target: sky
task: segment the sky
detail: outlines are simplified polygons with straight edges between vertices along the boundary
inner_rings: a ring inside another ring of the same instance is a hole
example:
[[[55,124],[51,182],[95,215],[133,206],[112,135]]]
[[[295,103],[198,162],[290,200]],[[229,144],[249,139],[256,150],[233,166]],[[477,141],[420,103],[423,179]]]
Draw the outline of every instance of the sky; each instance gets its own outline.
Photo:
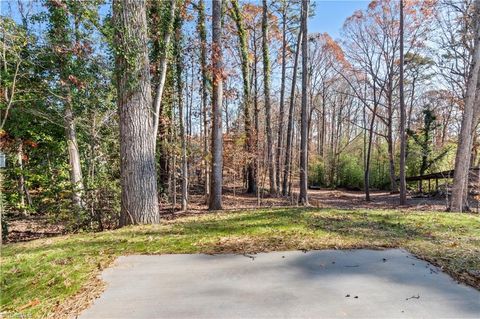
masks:
[[[309,32],[313,33],[318,32],[322,33],[327,32],[335,39],[339,38],[341,29],[344,22],[347,17],[351,16],[354,11],[360,9],[365,9],[368,5],[369,1],[365,0],[310,0],[316,3],[315,14],[309,21]],[[5,14],[8,10],[8,3],[15,5],[16,1],[6,0],[0,0],[1,4],[0,14]],[[28,0],[19,0],[22,1],[30,1]]]
[[[366,9],[370,1],[358,0],[313,0],[316,4],[315,12],[315,16],[310,19],[309,24],[309,33],[319,32],[320,33],[327,32],[335,39],[339,38],[341,29],[346,18],[352,15],[355,10],[362,9]]]

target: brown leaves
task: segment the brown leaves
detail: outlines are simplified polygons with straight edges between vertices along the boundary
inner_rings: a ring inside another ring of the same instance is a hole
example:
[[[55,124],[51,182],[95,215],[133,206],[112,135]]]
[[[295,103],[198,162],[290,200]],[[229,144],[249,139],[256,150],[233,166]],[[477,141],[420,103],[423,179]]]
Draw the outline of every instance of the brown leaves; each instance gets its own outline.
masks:
[[[93,50],[91,43],[88,41],[79,41],[74,43],[70,46],[64,45],[56,45],[53,47],[53,51],[60,56],[71,54],[78,57],[84,57],[89,55],[92,54]]]
[[[50,2],[54,7],[59,8],[66,10],[67,10],[67,6],[66,3],[63,2],[63,0],[50,0]]]
[[[21,311],[34,306],[38,305],[41,302],[36,298],[30,301],[26,304],[22,306],[17,309],[19,311]]]
[[[61,86],[68,86],[71,84],[78,88],[79,89],[85,89],[86,87],[85,83],[81,81],[75,76],[71,74],[68,77],[66,80],[62,79],[59,80]]]
[[[81,89],[85,89],[85,85],[84,82],[80,81],[78,78],[73,75],[69,75],[68,78],[69,81],[78,88]]]

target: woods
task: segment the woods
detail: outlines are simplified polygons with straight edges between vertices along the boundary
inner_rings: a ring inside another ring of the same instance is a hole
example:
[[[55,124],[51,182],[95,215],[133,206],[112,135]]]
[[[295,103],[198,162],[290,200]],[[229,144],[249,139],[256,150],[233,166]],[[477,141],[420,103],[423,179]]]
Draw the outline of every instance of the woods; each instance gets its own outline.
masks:
[[[293,317],[371,316],[376,317],[475,317],[479,313],[480,261],[480,0],[378,0],[354,1],[263,0],[3,0],[0,15],[0,222],[2,239],[0,318],[62,318],[145,317],[166,318]],[[263,284],[246,292],[246,282]]]
[[[5,216],[46,216],[66,223],[70,229],[101,229],[134,224],[159,223],[164,214],[197,209],[223,210],[225,195],[240,206],[244,199],[254,198],[257,207],[286,200],[292,205],[320,205],[309,200],[310,189],[319,188],[362,192],[366,202],[375,201],[370,194],[380,191],[391,192],[402,207],[417,195],[442,200],[446,209],[459,212],[473,209],[478,190],[469,170],[479,166],[480,70],[480,1],[392,0],[373,1],[349,15],[337,35],[319,32],[315,18],[323,4],[292,0],[264,0],[260,3],[233,0],[217,1],[98,1],[48,0],[25,3],[11,0],[6,15],[2,15],[2,85],[0,145],[7,158],[3,184]],[[425,183],[406,182],[408,177],[456,169],[454,177],[443,180],[427,193]]]

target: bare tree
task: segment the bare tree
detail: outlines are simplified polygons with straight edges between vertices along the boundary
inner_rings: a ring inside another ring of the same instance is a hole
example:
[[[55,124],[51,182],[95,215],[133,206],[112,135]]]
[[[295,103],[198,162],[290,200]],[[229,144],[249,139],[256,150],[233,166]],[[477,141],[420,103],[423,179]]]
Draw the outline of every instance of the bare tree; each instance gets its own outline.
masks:
[[[209,81],[207,69],[207,42],[205,11],[205,5],[203,0],[199,0],[197,7],[198,11],[198,29],[200,40],[200,63],[202,79],[201,82],[201,97],[202,109],[201,113],[203,117],[203,158],[205,170],[204,173],[205,177],[204,184],[204,193],[207,200],[210,192],[210,177],[208,161],[209,153],[208,141],[209,133],[209,124],[208,117],[209,119],[208,100],[208,87]]]
[[[282,53],[281,76],[280,101],[279,112],[279,116],[277,138],[276,165],[276,192],[280,195],[281,175],[281,167],[280,163],[283,144],[283,131],[284,127],[283,126],[285,107],[285,97],[286,67],[287,35],[287,8],[288,8],[286,0],[282,0],[281,3],[282,30]]]
[[[270,63],[268,39],[268,11],[267,0],[263,0],[262,30],[263,65],[264,81],[265,112],[265,126],[267,138],[267,143],[266,147],[267,153],[267,162],[269,174],[270,191],[271,195],[276,193],[275,176],[275,163],[273,160],[273,136],[271,124],[271,113],[270,90]]]
[[[291,172],[292,159],[293,139],[294,122],[295,102],[296,81],[297,77],[297,71],[300,49],[302,38],[302,30],[300,30],[298,34],[294,62],[292,79],[290,96],[289,107],[288,121],[287,130],[287,136],[285,154],[285,160],[283,180],[282,189],[282,195],[285,196],[288,194],[288,183]]]
[[[404,15],[404,7],[403,0],[400,0],[400,64],[399,68],[400,74],[399,84],[400,112],[400,174],[400,205],[406,205],[406,174],[405,170],[406,162],[406,113],[404,95]]]
[[[302,205],[308,205],[307,185],[308,181],[308,121],[308,105],[308,92],[307,92],[309,83],[308,64],[308,12],[309,0],[302,1],[302,6],[301,27],[303,36],[302,39],[302,92],[301,115],[301,121],[300,164],[300,186],[299,203]]]
[[[184,108],[185,110],[185,104],[183,100],[184,90],[183,80],[182,76],[184,67],[183,55],[182,50],[183,50],[182,43],[182,26],[180,12],[184,8],[181,8],[177,14],[175,26],[175,51],[176,59],[177,93],[178,97],[177,100],[179,111],[179,125],[181,149],[181,174],[182,172],[181,180],[182,184],[181,199],[181,211],[186,211],[188,207],[188,170],[187,149],[186,136],[185,129],[186,131]]]

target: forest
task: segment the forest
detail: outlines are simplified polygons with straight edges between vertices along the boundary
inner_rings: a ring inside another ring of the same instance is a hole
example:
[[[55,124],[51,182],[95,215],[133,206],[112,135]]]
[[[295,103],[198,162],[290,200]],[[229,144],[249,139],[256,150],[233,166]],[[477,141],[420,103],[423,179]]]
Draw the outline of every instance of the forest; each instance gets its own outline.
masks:
[[[407,318],[478,318],[480,306],[480,0],[372,0],[366,1],[244,0],[1,0],[0,31],[0,209],[2,234],[0,268],[0,318]]]

